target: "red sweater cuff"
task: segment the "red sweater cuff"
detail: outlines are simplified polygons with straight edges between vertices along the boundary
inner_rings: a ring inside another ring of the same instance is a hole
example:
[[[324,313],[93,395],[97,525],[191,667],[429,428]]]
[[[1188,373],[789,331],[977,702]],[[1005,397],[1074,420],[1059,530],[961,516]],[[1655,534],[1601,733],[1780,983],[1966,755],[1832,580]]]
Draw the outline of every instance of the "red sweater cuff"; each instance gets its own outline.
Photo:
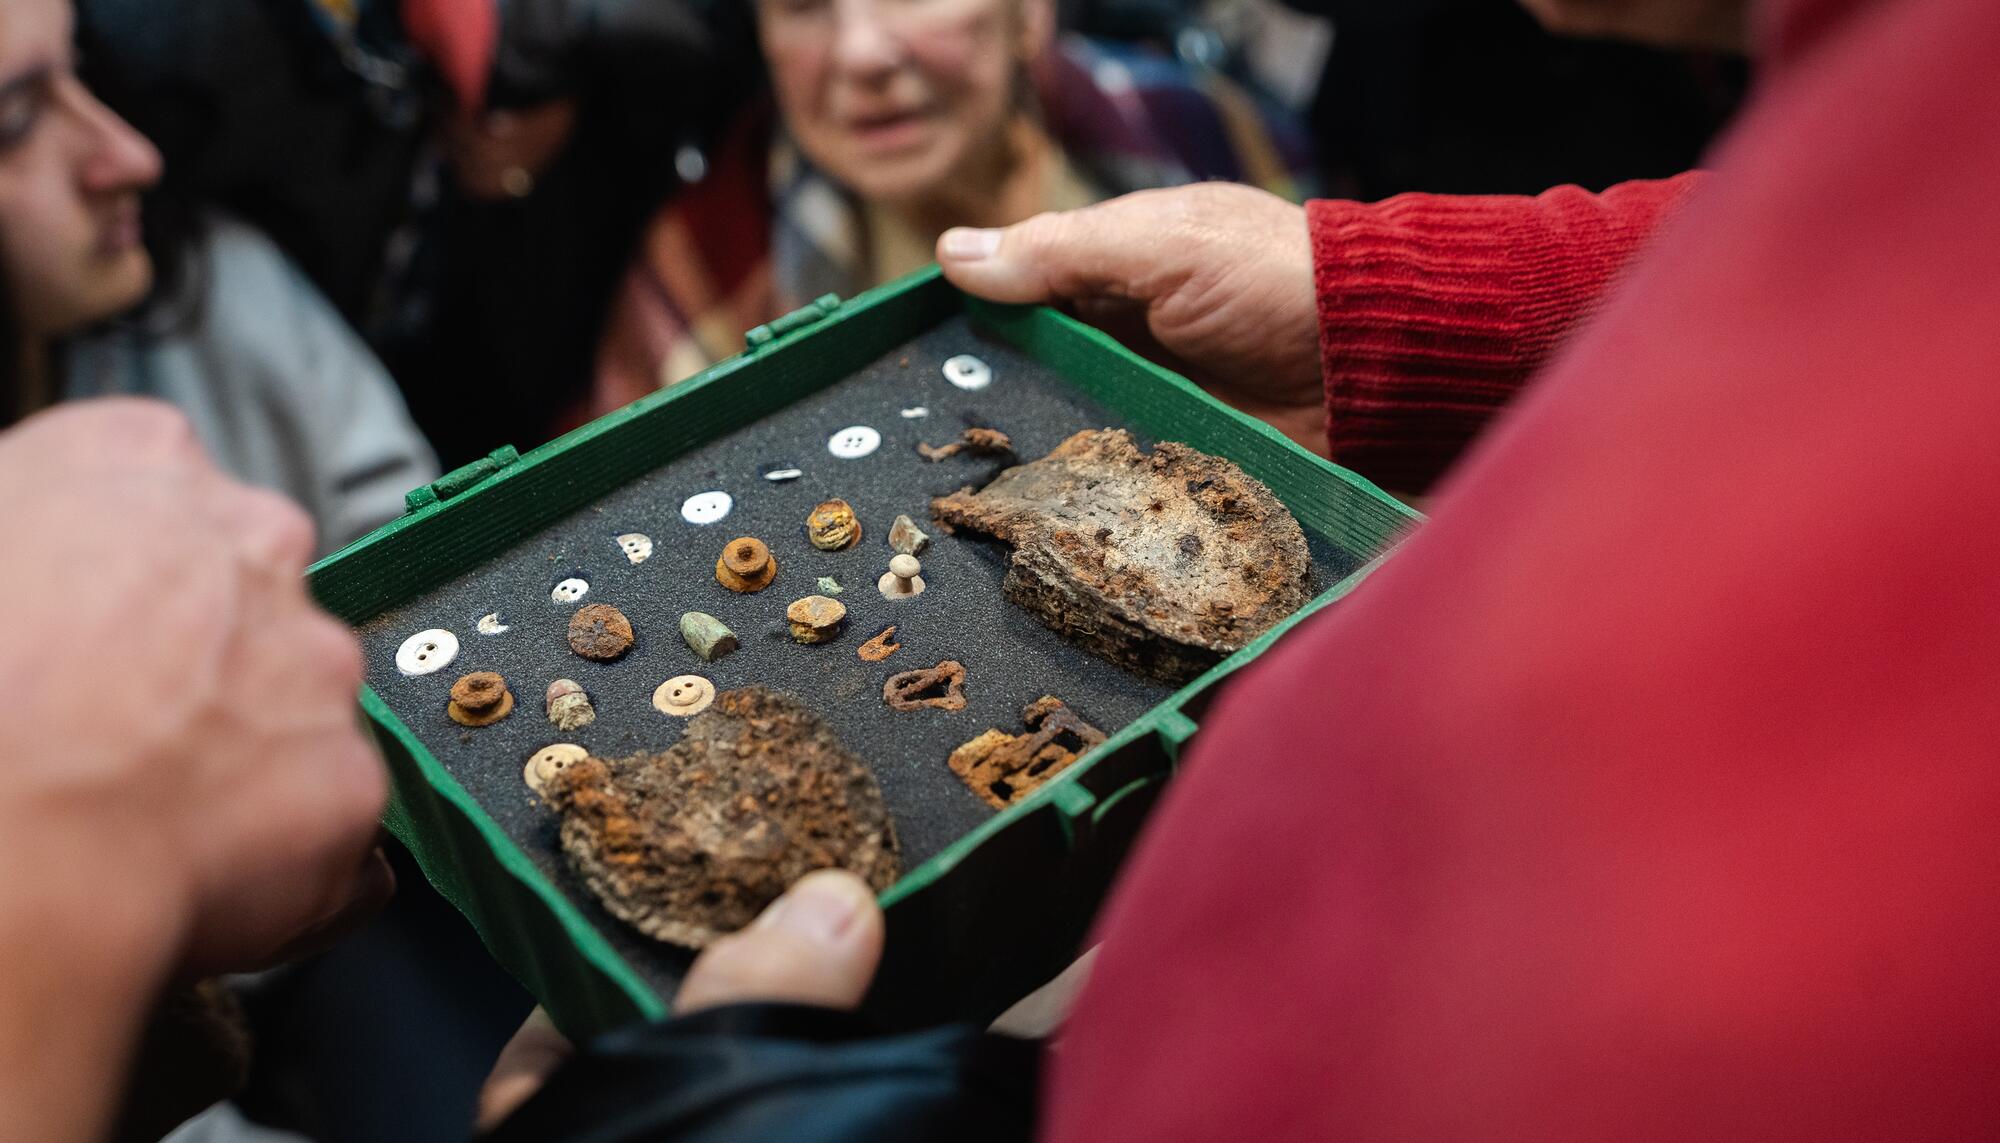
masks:
[[[1314,257],[1330,446],[1335,460],[1399,492],[1426,490],[1608,292],[1608,287],[1700,180],[1697,172],[1669,180],[1621,184],[1600,195],[1565,186],[1534,197],[1407,194],[1373,204],[1317,200],[1306,205]]]

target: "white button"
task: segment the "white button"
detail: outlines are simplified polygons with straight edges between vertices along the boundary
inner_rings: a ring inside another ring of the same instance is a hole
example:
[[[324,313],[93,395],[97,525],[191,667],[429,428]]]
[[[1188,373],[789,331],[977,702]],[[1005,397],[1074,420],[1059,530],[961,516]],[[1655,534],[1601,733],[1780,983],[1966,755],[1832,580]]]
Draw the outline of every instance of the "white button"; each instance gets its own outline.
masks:
[[[557,603],[572,603],[582,598],[589,590],[589,583],[579,578],[566,578],[555,585],[551,592],[551,599]]]
[[[414,634],[402,644],[396,655],[396,663],[400,672],[407,676],[420,676],[435,672],[450,664],[455,659],[460,647],[457,637],[449,630],[431,629]]]
[[[840,430],[828,440],[828,451],[839,459],[858,459],[871,454],[878,449],[881,443],[881,434],[870,426],[856,425]]]
[[[510,630],[510,626],[502,620],[500,613],[494,612],[483,616],[477,623],[477,629],[480,633],[488,635],[496,635],[504,633]]]
[[[681,506],[681,514],[688,523],[699,525],[713,524],[727,516],[733,507],[733,499],[728,493],[720,491],[708,491],[689,497]]]
[[[762,471],[762,475],[765,480],[775,483],[780,483],[799,479],[803,474],[801,469],[787,465],[768,466]]]
[[[970,391],[984,389],[992,382],[992,371],[986,363],[973,355],[958,355],[949,359],[943,364],[942,371],[946,379],[957,388]]]
[[[646,535],[639,533],[628,533],[615,537],[617,542],[630,562],[636,565],[644,562],[653,553],[653,541]]]
[[[918,419],[927,417],[929,413],[928,407],[923,406],[900,409],[900,416],[905,419]]]

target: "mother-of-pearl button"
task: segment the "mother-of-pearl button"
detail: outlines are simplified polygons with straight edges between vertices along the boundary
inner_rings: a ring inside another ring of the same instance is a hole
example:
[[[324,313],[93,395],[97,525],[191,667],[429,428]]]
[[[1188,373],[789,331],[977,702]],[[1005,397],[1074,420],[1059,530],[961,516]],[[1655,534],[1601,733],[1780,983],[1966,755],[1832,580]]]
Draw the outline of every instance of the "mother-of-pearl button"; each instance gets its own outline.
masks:
[[[435,672],[450,664],[455,658],[460,648],[459,640],[451,631],[440,629],[429,629],[411,636],[401,645],[396,656],[396,664],[400,672],[407,676],[420,676]]]
[[[978,357],[970,355],[957,355],[944,362],[942,372],[946,379],[957,388],[970,391],[983,389],[989,385],[993,379],[990,367]]]
[[[715,698],[715,686],[706,678],[696,675],[685,675],[668,679],[657,688],[653,696],[653,705],[662,713],[677,717],[690,717],[708,708]]]
[[[559,603],[572,603],[582,598],[589,590],[589,585],[585,580],[573,577],[564,579],[555,585],[551,592],[552,601]]]
[[[547,782],[566,767],[587,757],[589,752],[582,746],[571,743],[556,743],[543,748],[531,756],[524,770],[524,780],[538,794],[542,793]]]
[[[505,623],[499,611],[482,616],[477,622],[476,627],[481,634],[494,635],[505,633],[511,629],[509,625]]]
[[[653,553],[653,541],[643,533],[625,533],[616,537],[616,541],[630,562],[636,565],[644,562]]]
[[[829,438],[828,449],[831,454],[840,459],[858,459],[871,454],[878,449],[881,443],[880,432],[866,425],[856,425],[842,429]]]
[[[728,493],[721,491],[708,491],[694,495],[685,500],[681,508],[681,514],[688,523],[699,525],[713,524],[727,516],[733,507],[733,499]]]

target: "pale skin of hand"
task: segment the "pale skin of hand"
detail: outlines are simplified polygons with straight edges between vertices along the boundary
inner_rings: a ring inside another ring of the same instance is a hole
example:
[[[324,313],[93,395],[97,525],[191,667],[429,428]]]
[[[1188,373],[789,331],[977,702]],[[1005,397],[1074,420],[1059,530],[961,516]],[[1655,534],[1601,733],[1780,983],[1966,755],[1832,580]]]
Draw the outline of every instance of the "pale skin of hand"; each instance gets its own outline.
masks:
[[[281,498],[232,483],[209,465],[180,414],[148,401],[102,401],[63,406],[0,435],[0,484],[9,505],[9,535],[0,557],[0,765],[0,856],[14,874],[0,881],[0,1139],[97,1139],[115,1105],[136,1033],[157,990],[170,979],[268,963],[301,935],[344,913],[359,892],[378,897],[386,888],[371,855],[386,778],[353,713],[362,664],[352,635],[310,603],[300,574],[313,547],[310,523]]]
[[[1263,420],[1321,456],[1328,452],[1311,245],[1303,209],[1265,191],[1234,184],[1215,183],[1135,193],[1074,211],[1046,213],[997,230],[953,229],[940,236],[936,254],[947,278],[967,292],[993,301],[1058,305],[1118,336],[1125,344],[1178,370],[1230,405]]]
[[[723,1005],[756,1001],[798,1003],[848,1011],[859,1005],[881,958],[884,920],[869,886],[853,874],[829,869],[807,875],[768,908],[751,925],[708,946],[696,960],[675,999],[675,1013],[681,1015]],[[537,1091],[573,1053],[572,1047],[543,1010],[537,1007],[502,1052],[480,1095],[477,1130],[489,1131]]]

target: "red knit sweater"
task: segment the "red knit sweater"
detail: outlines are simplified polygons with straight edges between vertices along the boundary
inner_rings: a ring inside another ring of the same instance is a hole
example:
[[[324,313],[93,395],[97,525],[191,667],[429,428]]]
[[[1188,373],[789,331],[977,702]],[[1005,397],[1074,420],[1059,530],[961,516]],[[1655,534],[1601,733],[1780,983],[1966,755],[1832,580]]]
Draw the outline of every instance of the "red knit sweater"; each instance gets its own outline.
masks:
[[[1103,950],[1051,1068],[1048,1135],[1056,1140],[1991,1138],[1999,1134],[2000,986],[2000,444],[2000,5],[1990,0],[1776,0],[1762,89],[1696,197],[1442,487],[1430,522],[1356,594],[1290,634],[1219,698],[1101,921]]]
[[[1668,181],[1627,183],[1596,196],[1575,187],[1558,188],[1536,197],[1405,194],[1373,205],[1334,200],[1308,203],[1307,214],[1315,255],[1329,438],[1335,460],[1397,490],[1423,492],[1603,298],[1619,270],[1631,261],[1700,179],[1692,172]]]

